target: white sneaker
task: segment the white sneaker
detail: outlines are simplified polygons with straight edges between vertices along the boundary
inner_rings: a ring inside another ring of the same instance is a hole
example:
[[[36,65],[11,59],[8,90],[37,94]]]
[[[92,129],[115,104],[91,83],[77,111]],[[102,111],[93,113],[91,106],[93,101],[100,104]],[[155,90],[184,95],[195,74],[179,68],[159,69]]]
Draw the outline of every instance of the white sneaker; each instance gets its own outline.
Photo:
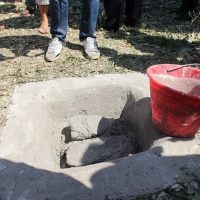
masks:
[[[100,52],[98,48],[98,46],[96,40],[96,39],[89,37],[87,37],[83,42],[84,47],[85,51],[86,54],[89,59],[98,59],[100,56]]]
[[[45,58],[47,61],[56,61],[54,60],[58,59],[59,55],[61,54],[62,48],[62,42],[60,41],[59,40],[57,37],[54,37],[50,42],[46,53]]]
[[[1,1],[0,2],[0,6],[4,5],[5,3]]]

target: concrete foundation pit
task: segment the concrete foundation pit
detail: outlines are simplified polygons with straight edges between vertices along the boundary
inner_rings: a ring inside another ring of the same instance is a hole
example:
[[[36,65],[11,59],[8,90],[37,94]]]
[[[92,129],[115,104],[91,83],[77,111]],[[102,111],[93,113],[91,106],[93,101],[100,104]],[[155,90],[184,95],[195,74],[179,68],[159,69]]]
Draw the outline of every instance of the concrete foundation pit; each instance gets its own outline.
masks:
[[[200,160],[200,149],[199,134],[191,138],[173,138],[157,130],[152,123],[151,116],[151,107],[148,77],[144,74],[138,73],[101,75],[85,78],[66,78],[42,82],[25,84],[16,88],[11,98],[11,102],[7,116],[7,121],[0,134],[0,199],[19,200],[90,200],[133,199],[143,195],[148,196],[179,181],[187,182],[200,175],[197,164]]]

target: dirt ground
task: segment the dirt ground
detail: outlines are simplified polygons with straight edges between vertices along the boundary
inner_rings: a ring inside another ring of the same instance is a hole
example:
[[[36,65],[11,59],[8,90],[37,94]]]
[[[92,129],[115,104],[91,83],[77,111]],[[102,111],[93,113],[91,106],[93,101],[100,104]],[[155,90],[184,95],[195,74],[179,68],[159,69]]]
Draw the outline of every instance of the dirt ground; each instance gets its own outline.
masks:
[[[146,69],[153,64],[166,63],[171,63],[182,64],[193,63],[193,59],[199,52],[199,41],[200,37],[199,28],[200,20],[199,13],[196,14],[192,21],[184,22],[180,22],[173,19],[176,15],[169,12],[181,5],[179,1],[169,1],[169,9],[161,8],[161,1],[147,1],[142,7],[142,13],[139,25],[134,28],[126,27],[122,21],[120,30],[117,33],[104,31],[101,26],[105,18],[100,15],[103,9],[102,1],[100,7],[99,16],[96,34],[101,54],[101,59],[94,61],[90,61],[83,56],[83,47],[78,37],[81,11],[81,0],[68,1],[70,6],[69,13],[69,29],[67,37],[67,44],[62,53],[60,59],[52,63],[44,61],[44,54],[48,44],[51,35],[42,35],[37,32],[40,25],[40,19],[39,10],[35,15],[25,16],[20,16],[20,12],[25,7],[24,3],[7,3],[0,7],[0,24],[5,25],[5,30],[0,32],[0,67],[1,71],[0,78],[0,105],[1,115],[0,113],[1,125],[4,121],[4,112],[9,104],[9,97],[16,85],[31,82],[47,80],[63,77],[81,77],[90,76],[94,74],[121,73],[126,73],[132,71],[137,71],[145,73]]]
[[[69,28],[67,38],[67,44],[58,60],[54,62],[46,62],[44,59],[44,54],[51,36],[50,34],[44,35],[38,33],[38,29],[40,25],[40,16],[38,10],[35,15],[21,16],[20,13],[25,7],[24,3],[20,2],[15,3],[4,1],[6,5],[0,6],[0,25],[5,25],[5,30],[0,31],[0,123],[1,127],[5,122],[5,117],[8,106],[11,102],[9,97],[16,86],[24,83],[55,79],[62,77],[84,77],[91,76],[95,74],[102,74],[125,73],[135,71],[145,73],[147,68],[152,65],[157,64],[169,63],[184,64],[193,63],[193,59],[200,53],[199,50],[200,33],[199,29],[200,25],[200,13],[195,13],[193,20],[185,22],[174,21],[175,14],[170,11],[179,7],[182,2],[177,0],[169,1],[169,8],[161,8],[161,1],[153,1],[147,0],[142,7],[142,12],[140,22],[137,27],[131,28],[124,25],[122,20],[119,32],[109,32],[101,28],[101,25],[105,19],[101,14],[103,10],[103,4],[101,2],[96,33],[98,43],[101,53],[100,59],[92,61],[85,58],[82,44],[79,40],[79,28],[81,13],[81,0],[69,0],[70,9],[69,10]],[[197,180],[194,184],[199,187],[195,191],[190,193],[185,189],[180,193],[169,188],[147,198],[161,200],[168,199],[190,199],[195,200],[200,199],[199,185],[200,180]],[[181,188],[190,188],[183,184]],[[140,199],[146,199],[141,197]]]

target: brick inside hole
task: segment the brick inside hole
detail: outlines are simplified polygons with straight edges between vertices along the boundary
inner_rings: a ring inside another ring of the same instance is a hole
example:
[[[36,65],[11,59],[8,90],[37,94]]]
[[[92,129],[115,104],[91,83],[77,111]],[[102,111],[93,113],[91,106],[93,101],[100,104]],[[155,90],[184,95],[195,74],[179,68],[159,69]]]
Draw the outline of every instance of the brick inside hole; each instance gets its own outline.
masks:
[[[88,165],[102,162],[109,161],[131,155],[137,153],[138,146],[136,142],[133,138],[134,133],[131,130],[131,128],[127,121],[121,118],[118,119],[108,118],[96,115],[76,115],[71,118],[69,123],[70,125],[65,133],[66,138],[64,148],[61,154],[61,168],[70,167],[84,166]]]

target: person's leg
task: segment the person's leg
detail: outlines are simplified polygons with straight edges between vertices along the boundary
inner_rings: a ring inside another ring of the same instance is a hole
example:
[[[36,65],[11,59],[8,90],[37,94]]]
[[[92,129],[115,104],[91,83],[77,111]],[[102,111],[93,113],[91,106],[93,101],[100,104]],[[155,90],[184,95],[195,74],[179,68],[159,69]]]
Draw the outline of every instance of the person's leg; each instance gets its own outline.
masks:
[[[48,33],[49,33],[48,20],[48,15],[49,5],[39,5],[40,12],[41,18],[41,25],[39,29],[38,30],[39,32],[43,34]]]
[[[104,7],[106,15],[106,21],[104,26],[103,24],[103,28],[107,29],[108,30],[116,29],[115,28],[117,22],[116,15],[116,10],[117,6],[116,6],[118,2],[117,0],[104,0]]]
[[[80,31],[79,37],[82,42],[83,40],[83,43],[86,55],[89,59],[98,59],[100,56],[100,52],[96,41],[96,37],[94,33],[96,28],[97,21],[99,8],[99,0],[82,0],[82,15]]]
[[[141,14],[142,0],[136,0],[135,3],[132,16],[132,20],[134,20],[136,24],[139,23],[140,16]]]
[[[68,0],[50,0],[51,20],[51,31],[52,38],[49,44],[47,51],[45,55],[45,59],[48,61],[53,61],[59,58],[59,54],[60,55],[62,51],[62,47],[63,43],[66,43],[66,37],[68,25]]]
[[[80,35],[80,40],[83,40],[87,38],[88,37],[96,38],[96,36],[94,34],[96,27],[98,15],[99,7],[99,0],[82,0],[82,16],[81,20]]]
[[[133,27],[140,22],[139,21],[139,20],[141,12],[142,0],[126,0],[126,9],[125,14],[127,15],[127,19],[125,23],[125,25]]]
[[[124,4],[125,4],[124,0],[104,0],[104,5],[106,16],[106,21],[104,25],[102,26],[104,29],[117,31],[118,29],[119,31],[120,20],[124,10]]]
[[[126,14],[127,18],[131,19],[129,18],[131,18],[131,14],[132,14],[135,3],[135,0],[126,0],[125,16]]]
[[[66,37],[68,26],[68,0],[50,0],[51,20],[51,31],[52,38],[56,37],[63,42],[66,43]]]

